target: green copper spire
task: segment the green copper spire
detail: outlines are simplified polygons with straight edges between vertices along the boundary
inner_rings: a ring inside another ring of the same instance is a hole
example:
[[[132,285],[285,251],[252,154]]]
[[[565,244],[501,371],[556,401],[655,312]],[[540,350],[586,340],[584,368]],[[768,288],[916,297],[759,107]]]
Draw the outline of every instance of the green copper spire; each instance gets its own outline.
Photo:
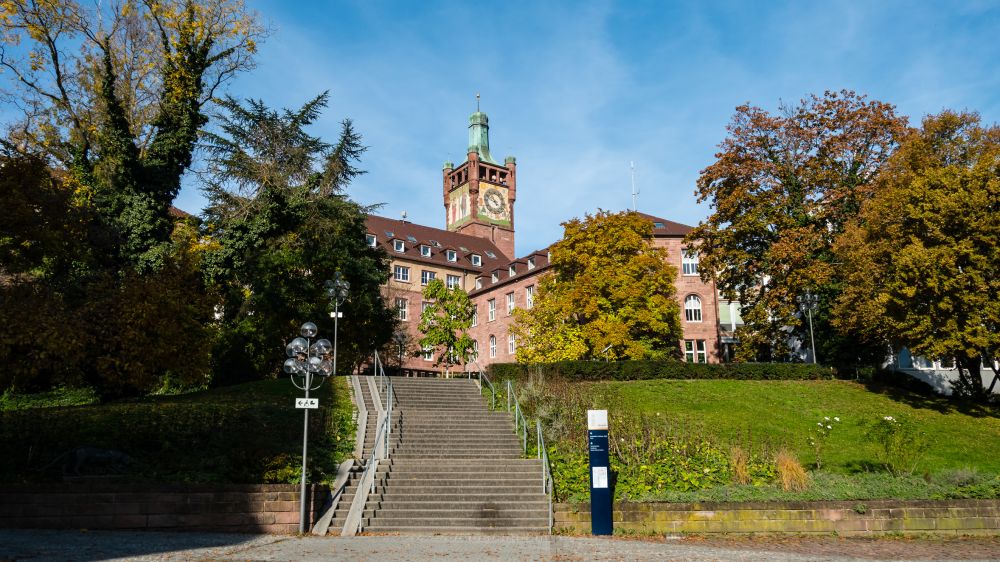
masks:
[[[480,160],[491,164],[498,165],[493,159],[490,153],[488,133],[489,128],[487,115],[478,110],[469,117],[469,143],[468,152],[476,152],[479,156]]]

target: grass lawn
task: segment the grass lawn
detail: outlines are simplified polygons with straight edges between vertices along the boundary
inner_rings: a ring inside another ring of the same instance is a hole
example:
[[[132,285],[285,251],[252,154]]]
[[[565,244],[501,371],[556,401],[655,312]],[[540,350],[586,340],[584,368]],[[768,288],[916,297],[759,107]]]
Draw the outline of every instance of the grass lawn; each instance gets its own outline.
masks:
[[[612,397],[611,401],[648,414],[659,412],[723,442],[742,444],[749,440],[758,445],[785,446],[795,452],[803,463],[814,463],[815,455],[807,440],[809,430],[825,417],[841,417],[824,447],[824,468],[842,472],[858,471],[875,460],[875,448],[865,437],[863,424],[885,416],[906,417],[914,421],[930,437],[930,446],[919,466],[918,471],[971,467],[988,472],[1000,472],[1000,409],[975,406],[963,407],[945,398],[925,396],[896,388],[872,387],[850,381],[751,381],[705,380],[682,381],[654,380],[650,381],[594,383],[596,394]]]
[[[5,449],[0,461],[0,482],[60,481],[66,471],[64,454],[81,446],[121,451],[133,459],[124,477],[134,480],[166,482],[224,482],[261,483],[298,481],[301,458],[303,412],[294,408],[293,398],[302,394],[285,378],[169,396],[157,396],[101,404],[59,405],[65,398],[48,393],[44,396],[7,398],[5,411],[0,411],[0,441]],[[310,413],[310,481],[322,481],[353,448],[352,410],[345,377],[337,377],[327,383],[317,394],[321,408]]]

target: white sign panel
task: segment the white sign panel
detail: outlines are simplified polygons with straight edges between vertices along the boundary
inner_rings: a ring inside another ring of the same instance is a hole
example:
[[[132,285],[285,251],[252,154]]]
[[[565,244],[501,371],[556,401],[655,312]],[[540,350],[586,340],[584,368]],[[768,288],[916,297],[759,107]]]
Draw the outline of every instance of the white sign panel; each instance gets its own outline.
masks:
[[[608,467],[593,467],[592,482],[593,480],[593,488],[597,489],[600,488],[608,488]]]
[[[318,409],[318,398],[295,398],[295,407],[298,409]]]
[[[608,430],[608,419],[607,410],[588,410],[588,430]]]

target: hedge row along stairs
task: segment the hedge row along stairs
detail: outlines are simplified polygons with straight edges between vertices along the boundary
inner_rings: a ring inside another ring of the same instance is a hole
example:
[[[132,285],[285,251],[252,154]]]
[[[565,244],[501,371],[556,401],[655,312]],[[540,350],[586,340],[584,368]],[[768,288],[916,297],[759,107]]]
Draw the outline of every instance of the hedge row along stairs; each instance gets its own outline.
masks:
[[[380,533],[529,534],[549,532],[550,501],[543,484],[543,460],[522,458],[522,448],[509,413],[489,411],[475,381],[466,379],[395,378],[391,381],[395,399],[388,457],[378,462],[373,492],[368,496],[360,526],[361,532]]]

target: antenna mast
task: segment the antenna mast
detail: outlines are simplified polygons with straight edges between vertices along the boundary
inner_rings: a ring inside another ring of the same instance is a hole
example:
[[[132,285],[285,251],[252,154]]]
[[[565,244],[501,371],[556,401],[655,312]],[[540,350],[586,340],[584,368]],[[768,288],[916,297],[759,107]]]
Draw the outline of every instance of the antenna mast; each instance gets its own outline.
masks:
[[[639,191],[636,189],[635,180],[635,170],[634,161],[630,161],[631,186],[632,188],[633,212],[637,212],[636,204],[637,196],[639,195]]]

